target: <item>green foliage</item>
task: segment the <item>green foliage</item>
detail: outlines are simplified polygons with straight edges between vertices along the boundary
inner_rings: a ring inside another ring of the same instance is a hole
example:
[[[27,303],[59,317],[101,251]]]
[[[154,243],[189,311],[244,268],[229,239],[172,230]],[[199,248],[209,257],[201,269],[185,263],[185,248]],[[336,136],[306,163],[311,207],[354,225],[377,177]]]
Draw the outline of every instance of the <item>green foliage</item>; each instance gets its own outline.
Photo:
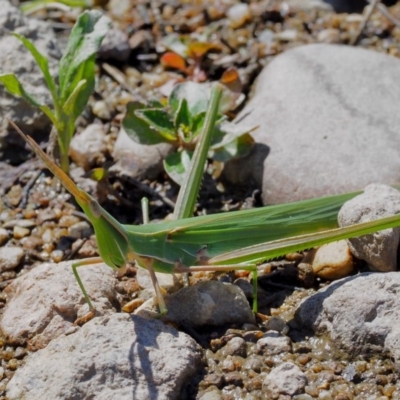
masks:
[[[109,28],[109,20],[99,11],[93,10],[84,12],[77,20],[71,32],[68,42],[66,51],[59,63],[59,76],[57,85],[50,73],[48,65],[48,59],[37,50],[33,43],[21,35],[13,33],[19,39],[31,53],[42,72],[53,100],[53,109],[41,103],[30,94],[25,91],[22,84],[14,74],[0,74],[0,81],[12,95],[23,98],[34,106],[39,108],[47,115],[54,125],[57,131],[62,171],[69,173],[69,163],[68,154],[70,142],[75,130],[75,122],[86,106],[90,96],[94,90],[95,78],[95,56]]]
[[[140,144],[151,145],[159,143],[169,143],[175,147],[176,153],[170,154],[164,161],[164,167],[169,176],[180,185],[186,173],[205,120],[206,112],[210,96],[210,86],[191,82],[186,82],[176,86],[168,99],[168,106],[164,107],[160,104],[155,104],[151,108],[139,102],[133,102],[128,105],[126,115],[122,123],[125,130],[132,139]],[[240,128],[234,124],[227,122],[222,115],[234,104],[234,100],[229,91],[224,91],[223,98],[219,106],[217,124],[213,130],[211,144],[208,156],[215,161],[225,162],[233,158],[239,158],[248,154],[253,144],[253,140],[249,133],[252,129]]]
[[[90,0],[34,0],[30,1],[26,1],[20,5],[20,9],[25,13],[31,13],[46,7],[46,6],[50,6],[58,3],[68,7],[75,7],[86,8],[91,6],[93,2]]]

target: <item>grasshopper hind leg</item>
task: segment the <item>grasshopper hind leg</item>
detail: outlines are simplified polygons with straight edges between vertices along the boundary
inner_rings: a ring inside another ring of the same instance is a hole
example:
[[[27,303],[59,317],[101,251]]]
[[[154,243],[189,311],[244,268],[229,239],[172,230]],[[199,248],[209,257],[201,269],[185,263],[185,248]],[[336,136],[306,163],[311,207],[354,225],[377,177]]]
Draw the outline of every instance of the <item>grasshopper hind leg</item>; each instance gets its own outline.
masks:
[[[148,265],[147,268],[155,290],[157,301],[159,308],[159,315],[160,317],[165,315],[166,313],[167,315],[167,309],[158,281],[154,270],[152,266]]]

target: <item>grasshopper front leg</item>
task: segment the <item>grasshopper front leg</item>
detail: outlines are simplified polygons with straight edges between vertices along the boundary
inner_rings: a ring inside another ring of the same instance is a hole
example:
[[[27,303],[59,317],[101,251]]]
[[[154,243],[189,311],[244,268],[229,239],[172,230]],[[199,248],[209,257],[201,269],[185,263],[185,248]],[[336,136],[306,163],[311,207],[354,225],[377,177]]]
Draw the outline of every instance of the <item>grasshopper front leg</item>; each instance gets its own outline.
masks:
[[[103,262],[103,259],[99,257],[91,257],[93,258],[88,258],[78,262],[72,264],[72,270],[79,286],[86,301],[89,307],[89,313],[77,319],[74,323],[76,325],[82,325],[92,319],[95,315],[95,309],[84,286],[80,277],[77,270],[78,267],[91,265],[101,263]]]

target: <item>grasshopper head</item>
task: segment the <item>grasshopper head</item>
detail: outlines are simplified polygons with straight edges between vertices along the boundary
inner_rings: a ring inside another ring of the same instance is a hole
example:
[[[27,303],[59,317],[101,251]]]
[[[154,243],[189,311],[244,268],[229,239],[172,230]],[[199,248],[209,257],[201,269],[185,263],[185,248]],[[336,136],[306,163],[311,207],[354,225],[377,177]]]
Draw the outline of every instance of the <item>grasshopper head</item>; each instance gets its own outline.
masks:
[[[11,121],[9,120],[11,124],[37,155],[44,163],[49,170],[55,175],[75,199],[91,222],[95,231],[100,254],[106,264],[113,268],[118,268],[125,264],[131,251],[131,247],[123,226],[104,210],[94,198],[84,191],[78,188],[69,176],[49,158],[32,138],[23,134],[21,130]]]

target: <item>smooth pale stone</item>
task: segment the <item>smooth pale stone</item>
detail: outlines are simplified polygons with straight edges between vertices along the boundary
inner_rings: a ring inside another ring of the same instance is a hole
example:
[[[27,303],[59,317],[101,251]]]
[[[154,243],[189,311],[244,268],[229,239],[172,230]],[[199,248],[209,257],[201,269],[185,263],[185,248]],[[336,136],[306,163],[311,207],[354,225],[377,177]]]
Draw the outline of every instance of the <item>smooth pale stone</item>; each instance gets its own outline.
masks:
[[[363,222],[366,222],[393,215],[400,213],[400,192],[389,186],[378,184],[371,184],[365,188],[364,193],[355,197],[344,204],[339,213],[338,218],[339,226],[343,227]],[[400,228],[389,228],[371,234],[349,239],[348,244],[353,255],[358,258],[366,261],[371,270],[387,272],[388,271],[396,271],[398,262],[397,258],[400,239]]]
[[[264,204],[277,204],[358,190],[373,182],[392,184],[400,181],[400,114],[397,109],[400,102],[400,85],[393,84],[399,80],[400,60],[382,53],[346,46],[322,44],[313,44],[292,49],[278,56],[262,70],[254,86],[254,95],[237,118],[238,124],[259,126],[252,134],[258,144],[248,157],[228,162],[224,172],[225,178],[236,184],[247,185],[251,179],[261,186]]]
[[[340,241],[334,242],[324,245],[317,249],[312,264],[312,268],[315,275],[328,280],[333,280],[340,279],[349,275],[353,270],[353,259],[348,245],[345,239]]]

